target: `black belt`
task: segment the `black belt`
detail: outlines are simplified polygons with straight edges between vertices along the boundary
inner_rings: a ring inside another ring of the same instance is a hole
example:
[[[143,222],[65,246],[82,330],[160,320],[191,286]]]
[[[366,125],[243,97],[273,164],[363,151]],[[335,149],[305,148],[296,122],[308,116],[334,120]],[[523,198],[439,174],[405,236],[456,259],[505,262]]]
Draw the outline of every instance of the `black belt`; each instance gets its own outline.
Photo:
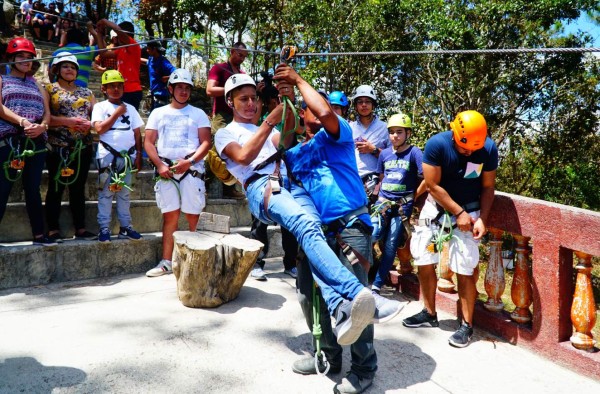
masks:
[[[268,174],[263,174],[255,173],[245,180],[243,187],[245,191],[250,186],[250,184],[259,179],[263,177],[268,176]]]
[[[365,205],[359,208],[350,212],[342,217],[322,225],[323,232],[326,234],[336,234],[342,231],[347,227],[348,223],[357,218],[363,214],[368,214],[368,209]]]

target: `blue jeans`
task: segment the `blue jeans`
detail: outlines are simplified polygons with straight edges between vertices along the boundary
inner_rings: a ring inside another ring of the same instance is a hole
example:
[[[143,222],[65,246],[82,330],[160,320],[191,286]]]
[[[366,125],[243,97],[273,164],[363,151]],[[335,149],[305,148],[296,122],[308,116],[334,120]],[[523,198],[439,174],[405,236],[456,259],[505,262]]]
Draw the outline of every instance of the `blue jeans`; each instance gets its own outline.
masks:
[[[126,227],[130,225],[132,221],[130,211],[130,191],[124,187],[119,192],[115,193],[108,190],[111,181],[109,176],[109,178],[103,185],[99,185],[98,200],[98,211],[97,218],[100,229],[105,228],[110,228],[113,196],[116,196],[116,210],[118,219],[121,227]],[[130,187],[132,177],[131,172],[128,172],[123,181]],[[101,168],[105,166],[113,156],[109,154],[103,161]],[[118,165],[119,171],[122,171],[123,167],[124,166]],[[108,170],[103,174],[111,174]],[[122,159],[120,159],[118,163],[122,163]],[[101,178],[101,174],[99,174],[99,182]]]
[[[327,304],[330,315],[333,315],[338,304],[344,299],[352,300],[365,287],[360,282],[340,261],[328,245],[321,229],[320,221],[313,216],[308,214],[286,189],[282,188],[280,193],[271,195],[267,209],[264,206],[264,192],[267,180],[266,175],[249,184],[246,193],[251,213],[261,221],[268,224],[277,223],[292,233],[307,255],[313,276],[321,289],[323,297]]]
[[[372,286],[381,289],[385,282],[395,259],[398,246],[400,243],[405,241],[404,236],[403,225],[401,216],[397,216],[389,218],[389,225],[385,225],[383,217],[380,221],[375,218],[372,220],[374,228],[373,235],[373,241],[375,242],[379,240],[382,244],[382,255],[377,273]],[[388,210],[387,214],[391,214],[390,210]],[[408,212],[408,217],[410,217],[410,212]]]
[[[24,158],[25,164],[21,179],[25,196],[26,207],[33,236],[44,235],[44,226],[42,205],[42,201],[40,193],[40,187],[43,169],[47,152],[46,151]],[[13,183],[6,178],[4,168],[0,168],[0,223],[4,215]],[[0,147],[0,166],[7,161],[11,151],[10,146]],[[38,151],[46,148],[44,141],[39,138],[35,140],[35,150]],[[8,169],[9,177],[13,178],[17,176],[17,170]],[[30,145],[27,149],[31,149]]]
[[[361,377],[371,379],[377,369],[377,356],[373,345],[374,329],[372,324],[367,326],[355,343],[351,345],[351,370]],[[310,330],[312,330],[313,320],[313,314],[312,310],[313,302],[312,289],[314,285],[310,273],[310,268],[306,258],[299,260],[297,283],[297,294],[305,318]],[[321,299],[319,317],[322,331],[321,342],[321,347],[330,363],[334,365],[342,365],[342,347],[338,344],[331,325],[331,320],[327,314],[322,300]],[[372,263],[372,241],[368,230],[359,220],[341,232],[342,239],[349,245]],[[340,249],[335,237],[327,237],[328,244],[335,252],[342,263],[350,270],[363,285],[368,286],[368,274],[360,264],[351,265]],[[304,209],[313,215],[317,214],[312,201],[304,192],[294,189],[293,193]],[[320,289],[317,289],[317,297],[321,297]],[[312,344],[316,347],[314,336]]]

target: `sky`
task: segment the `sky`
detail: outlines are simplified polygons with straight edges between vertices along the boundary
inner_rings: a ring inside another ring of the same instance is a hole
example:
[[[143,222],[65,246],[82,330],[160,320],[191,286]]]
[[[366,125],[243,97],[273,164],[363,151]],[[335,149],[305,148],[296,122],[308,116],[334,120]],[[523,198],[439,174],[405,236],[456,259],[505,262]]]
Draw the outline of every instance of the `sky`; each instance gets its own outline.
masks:
[[[600,25],[595,23],[585,14],[574,21],[565,27],[565,33],[576,33],[579,31],[587,31],[594,38],[593,47],[600,47]]]

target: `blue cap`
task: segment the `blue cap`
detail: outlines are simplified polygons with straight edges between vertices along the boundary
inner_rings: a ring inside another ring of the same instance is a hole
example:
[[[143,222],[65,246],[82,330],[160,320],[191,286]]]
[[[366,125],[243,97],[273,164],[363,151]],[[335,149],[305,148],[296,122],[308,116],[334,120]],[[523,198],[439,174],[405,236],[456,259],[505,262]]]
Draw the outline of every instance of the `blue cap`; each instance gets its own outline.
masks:
[[[328,103],[329,103],[329,97],[325,90],[319,89],[317,92],[322,96],[323,96]],[[302,101],[301,107],[303,110],[307,108],[307,105],[305,101]]]

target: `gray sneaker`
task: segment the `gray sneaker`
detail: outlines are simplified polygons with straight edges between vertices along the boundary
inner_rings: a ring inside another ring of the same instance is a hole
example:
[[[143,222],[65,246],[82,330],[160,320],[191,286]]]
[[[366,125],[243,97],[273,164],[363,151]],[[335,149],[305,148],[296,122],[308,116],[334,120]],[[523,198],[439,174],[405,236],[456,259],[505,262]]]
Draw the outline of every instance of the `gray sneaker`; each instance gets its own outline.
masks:
[[[384,323],[392,319],[398,315],[402,309],[406,306],[407,302],[402,302],[385,298],[375,291],[372,291],[375,301],[376,305],[375,312],[373,318],[373,323]]]
[[[367,388],[371,386],[373,379],[364,377],[362,378],[353,372],[351,370],[342,381],[334,386],[334,393],[339,394],[356,394],[364,392]]]
[[[338,306],[335,313],[336,324],[334,329],[337,339],[338,344],[343,345],[349,345],[355,342],[367,326],[372,323],[375,310],[375,300],[370,290],[364,287],[352,301],[346,300],[342,301]]]
[[[461,348],[465,347],[469,344],[471,339],[473,335],[473,328],[467,322],[463,322],[456,332],[449,338],[449,344],[452,346]]]
[[[295,361],[292,366],[293,372],[304,375],[311,375],[317,373],[315,365],[315,360],[314,356],[308,356]],[[341,371],[341,359],[336,363],[331,362],[328,360],[330,367],[328,373],[336,374]],[[320,359],[319,364],[319,373],[325,373],[326,367]]]
[[[251,272],[251,277],[259,281],[265,281],[268,279],[267,278],[266,274],[262,268],[258,267],[255,267]]]

